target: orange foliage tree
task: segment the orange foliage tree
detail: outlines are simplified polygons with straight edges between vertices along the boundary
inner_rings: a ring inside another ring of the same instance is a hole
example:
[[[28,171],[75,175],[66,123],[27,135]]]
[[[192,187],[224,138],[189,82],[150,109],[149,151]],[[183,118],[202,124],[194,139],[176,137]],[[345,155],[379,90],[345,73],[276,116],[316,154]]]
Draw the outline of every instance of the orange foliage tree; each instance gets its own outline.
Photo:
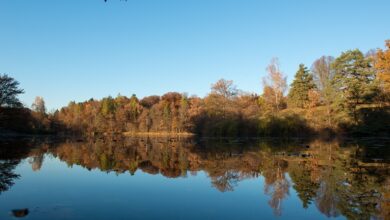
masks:
[[[380,85],[381,88],[385,95],[387,102],[390,98],[390,40],[386,40],[386,45],[387,49],[385,50],[379,49],[377,52],[375,67],[377,71],[377,80],[379,81]]]

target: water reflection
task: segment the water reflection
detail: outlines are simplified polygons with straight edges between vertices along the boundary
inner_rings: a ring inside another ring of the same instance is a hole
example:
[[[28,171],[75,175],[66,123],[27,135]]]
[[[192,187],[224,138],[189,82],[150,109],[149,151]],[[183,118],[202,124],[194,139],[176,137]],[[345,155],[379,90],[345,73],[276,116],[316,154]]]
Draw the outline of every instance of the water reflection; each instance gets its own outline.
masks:
[[[14,179],[20,178],[19,177],[19,175],[14,173],[13,171],[18,163],[19,163],[19,161],[11,160],[3,160],[5,161],[0,161],[0,195],[1,193],[1,192],[6,191],[14,184]]]
[[[185,177],[203,171],[207,174],[213,187],[222,192],[234,191],[239,186],[241,181],[252,178],[264,178],[264,193],[268,198],[268,204],[273,210],[275,216],[283,216],[283,202],[289,197],[292,189],[297,194],[304,210],[313,204],[324,216],[331,217],[344,216],[350,219],[365,219],[374,218],[385,219],[390,216],[390,172],[389,143],[385,140],[365,140],[357,142],[287,140],[289,141],[272,140],[252,141],[246,142],[227,140],[204,140],[164,138],[147,139],[133,139],[129,138],[121,140],[106,140],[100,139],[82,142],[67,141],[54,143],[50,141],[36,143],[26,142],[9,144],[1,147],[0,170],[0,193],[12,187],[14,180],[21,177],[12,171],[22,159],[27,158],[33,171],[39,171],[44,164],[44,155],[51,155],[67,163],[69,167],[78,165],[90,170],[97,169],[103,172],[115,172],[116,174],[133,175],[138,171],[154,175],[160,174],[168,178]]]
[[[28,147],[23,146],[24,142],[17,142],[13,141],[11,142],[4,142],[0,143],[0,194],[5,191],[10,190],[8,189],[14,185],[14,181],[21,176],[13,171],[23,158],[28,157],[29,151]]]

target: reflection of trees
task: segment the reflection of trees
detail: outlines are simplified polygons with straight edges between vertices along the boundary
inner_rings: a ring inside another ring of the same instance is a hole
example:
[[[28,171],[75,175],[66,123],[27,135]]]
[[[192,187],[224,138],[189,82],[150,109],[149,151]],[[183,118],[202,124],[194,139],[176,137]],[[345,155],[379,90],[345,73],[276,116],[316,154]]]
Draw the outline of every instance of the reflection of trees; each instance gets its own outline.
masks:
[[[237,185],[240,178],[239,174],[237,172],[231,171],[230,171],[231,170],[227,171],[223,174],[224,175],[211,177],[212,181],[212,185],[220,191],[223,192],[229,191],[233,191],[234,187]]]
[[[340,200],[338,207],[341,213],[345,216],[351,219],[359,219],[357,218],[369,219],[371,215],[377,216],[379,213],[378,205],[381,201],[381,193],[378,191],[383,187],[380,175],[382,173],[373,174],[372,171],[366,170],[368,168],[357,168],[362,170],[358,172],[350,172],[346,174],[347,177],[342,181],[344,182],[339,182],[337,190]],[[356,168],[351,165],[351,169],[356,169]]]
[[[322,213],[328,217],[335,217],[340,214],[337,205],[339,201],[337,187],[338,182],[337,178],[343,176],[343,173],[334,168],[343,166],[339,163],[343,160],[339,157],[343,153],[335,150],[337,144],[331,143],[313,142],[310,152],[313,156],[304,162],[304,166],[298,167],[293,173],[297,175],[296,178],[293,174],[292,177],[296,182],[295,187],[299,196],[303,202],[303,206],[306,207],[306,202],[310,202],[314,200],[317,207]]]
[[[266,164],[263,168],[263,174],[265,179],[265,183],[264,190],[265,194],[270,195],[271,198],[268,203],[274,209],[274,214],[280,216],[282,212],[282,201],[288,196],[290,184],[285,175],[286,169],[288,165],[286,161],[272,158],[266,162]]]
[[[390,216],[390,178],[387,178],[385,182],[383,184],[383,192],[381,196],[381,201],[379,205],[380,212],[381,210],[380,216]]]
[[[0,193],[8,190],[14,185],[14,180],[20,178],[20,175],[14,173],[16,166],[20,163],[21,159],[28,157],[31,148],[32,148],[33,144],[29,142],[19,140],[17,141],[0,141]]]
[[[339,211],[337,208],[337,204],[339,200],[337,192],[337,184],[338,184],[333,173],[335,172],[333,168],[331,167],[327,167],[324,171],[323,175],[324,175],[319,186],[319,188],[317,192],[316,201],[316,205],[319,210],[328,217],[335,217],[339,215]]]
[[[255,178],[261,175],[264,177],[264,191],[270,198],[268,203],[274,210],[275,215],[282,215],[282,208],[283,200],[289,196],[290,187],[293,187],[301,201],[304,208],[315,205],[320,212],[329,217],[342,215],[348,218],[382,218],[389,215],[389,196],[390,171],[389,167],[379,155],[361,147],[349,146],[340,147],[340,143],[334,142],[327,143],[313,141],[309,143],[297,142],[289,142],[285,143],[264,141],[246,144],[226,141],[208,142],[203,142],[199,145],[192,140],[181,140],[173,138],[156,138],[152,139],[127,139],[118,141],[96,140],[92,142],[67,142],[58,144],[54,147],[44,147],[40,150],[31,150],[29,155],[33,170],[38,170],[42,165],[44,153],[48,152],[66,162],[70,166],[79,165],[89,169],[99,169],[104,172],[129,173],[133,175],[139,170],[151,174],[159,174],[171,178],[186,177],[189,172],[193,174],[199,171],[204,171],[210,178],[213,186],[221,192],[233,191],[242,179]],[[375,159],[367,159],[368,155],[375,155]],[[382,158],[389,158],[385,154]]]
[[[17,174],[16,174],[13,172],[15,168],[19,163],[19,160],[2,160],[4,161],[0,161],[0,193],[9,190],[10,187],[14,184],[14,180],[19,178],[20,176]]]
[[[342,215],[350,219],[369,219],[375,216],[380,218],[380,207],[378,206],[383,200],[382,195],[385,195],[386,189],[383,188],[383,182],[389,178],[389,168],[388,164],[378,164],[366,163],[356,159],[356,154],[359,149],[355,147],[343,148],[334,143],[327,146],[323,144],[312,152],[314,157],[311,163],[320,168],[320,178],[319,187],[315,199],[317,208],[328,217],[332,217]]]
[[[182,146],[186,144],[186,142],[164,140],[158,139],[152,141],[149,139],[133,139],[119,142],[114,142],[99,140],[93,143],[63,143],[51,150],[52,154],[67,162],[69,166],[80,165],[89,169],[99,169],[106,172],[112,172],[120,173],[129,172],[133,174],[139,169],[145,172],[152,174],[160,173],[168,177],[174,177],[185,176],[189,166],[188,155],[189,150]]]
[[[39,171],[41,169],[44,159],[44,155],[42,154],[38,154],[40,155],[35,155],[30,158],[29,161],[29,162],[32,166],[32,170],[35,171]]]
[[[306,162],[302,162],[300,163],[292,164],[291,168],[289,173],[291,178],[294,183],[293,187],[297,192],[299,198],[301,199],[303,207],[306,208],[310,205],[315,197],[318,190],[319,186],[318,182],[314,181],[313,181],[311,173],[312,171],[310,167],[309,168]]]
[[[288,180],[284,177],[284,173],[288,173],[291,178],[293,188],[295,189],[305,208],[314,202],[317,208],[324,214],[329,217],[335,217],[341,215],[351,219],[368,219],[373,217],[382,218],[388,215],[388,210],[389,202],[384,198],[389,198],[389,188],[386,181],[390,181],[390,173],[389,164],[385,163],[369,162],[366,161],[384,161],[380,158],[389,158],[386,154],[380,155],[374,154],[367,149],[362,150],[367,154],[362,156],[361,147],[340,147],[337,142],[333,143],[312,142],[309,149],[304,148],[296,152],[272,152],[272,150],[262,149],[261,154],[265,155],[260,165],[260,169],[265,179],[265,192],[272,197],[269,203],[277,215],[281,213],[281,202],[288,193]],[[371,155],[375,155],[375,159],[366,159]],[[359,158],[355,156],[360,152]],[[361,158],[365,159],[365,163]]]

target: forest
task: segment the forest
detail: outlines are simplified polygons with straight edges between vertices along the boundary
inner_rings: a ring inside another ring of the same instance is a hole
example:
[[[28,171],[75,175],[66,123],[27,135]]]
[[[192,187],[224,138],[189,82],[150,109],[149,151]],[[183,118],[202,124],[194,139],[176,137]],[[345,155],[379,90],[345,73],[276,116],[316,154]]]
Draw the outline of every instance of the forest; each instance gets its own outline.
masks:
[[[323,56],[314,61],[310,67],[300,63],[291,85],[287,85],[287,79],[281,69],[277,58],[273,58],[266,69],[268,75],[263,78],[263,94],[250,93],[239,90],[232,80],[221,79],[211,85],[211,90],[205,97],[189,96],[185,93],[169,92],[161,96],[155,95],[139,98],[134,94],[130,96],[120,95],[113,97],[109,96],[100,100],[92,99],[77,103],[72,101],[66,106],[52,112],[47,112],[44,99],[37,96],[31,108],[22,105],[17,96],[25,92],[20,88],[17,80],[6,74],[0,75],[0,130],[2,134],[70,134],[90,136],[118,134],[133,135],[196,135],[204,137],[250,137],[273,136],[291,136],[298,137],[323,134],[329,136],[341,135],[382,136],[390,134],[390,40],[386,40],[384,49],[372,50],[366,53],[357,49],[345,51],[339,57]]]

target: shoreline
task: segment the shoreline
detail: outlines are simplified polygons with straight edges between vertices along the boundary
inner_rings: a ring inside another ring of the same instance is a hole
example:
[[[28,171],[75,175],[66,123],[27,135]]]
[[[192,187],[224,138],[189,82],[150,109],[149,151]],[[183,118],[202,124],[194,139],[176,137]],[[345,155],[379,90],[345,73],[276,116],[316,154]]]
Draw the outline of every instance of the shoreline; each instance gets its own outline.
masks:
[[[68,134],[33,134],[13,132],[6,132],[4,133],[0,133],[0,140],[32,139],[52,138],[57,139],[67,138],[80,140],[85,139],[90,139],[114,136],[120,136],[130,138],[143,138],[147,137],[156,138],[168,138],[175,137],[192,138],[213,140],[246,140],[269,139],[316,139],[327,140],[342,139],[346,140],[355,139],[361,140],[368,139],[376,139],[389,140],[390,136],[371,136],[369,135],[365,136],[343,135],[339,135],[323,136],[318,134],[314,135],[300,136],[248,136],[200,136],[194,133],[186,132],[181,132],[177,133],[171,132],[124,132],[111,135],[105,134],[95,136]]]
[[[198,136],[194,133],[186,132],[123,132],[122,135],[126,137],[193,137]]]

